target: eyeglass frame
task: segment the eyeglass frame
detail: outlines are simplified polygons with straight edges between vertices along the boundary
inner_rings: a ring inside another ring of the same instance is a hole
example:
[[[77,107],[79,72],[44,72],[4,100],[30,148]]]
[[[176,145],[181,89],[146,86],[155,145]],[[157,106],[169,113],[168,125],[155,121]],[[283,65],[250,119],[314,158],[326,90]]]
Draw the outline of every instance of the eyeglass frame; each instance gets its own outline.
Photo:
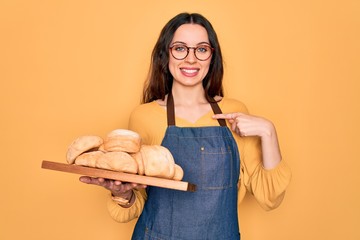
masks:
[[[199,60],[200,61],[204,61],[208,60],[212,56],[215,49],[209,45],[207,44],[203,44],[199,46],[195,47],[191,47],[184,45],[186,44],[181,44],[177,43],[179,44],[175,44],[170,47],[169,47],[171,55],[177,60],[183,60],[187,57],[188,57],[190,50],[192,49],[194,50],[194,54],[195,58]],[[204,46],[210,47],[211,53],[208,58],[204,59],[199,59],[196,54],[196,49],[197,49]],[[173,55],[172,50],[172,49],[177,46],[182,46],[186,48],[187,50],[187,54],[182,58],[177,58]]]

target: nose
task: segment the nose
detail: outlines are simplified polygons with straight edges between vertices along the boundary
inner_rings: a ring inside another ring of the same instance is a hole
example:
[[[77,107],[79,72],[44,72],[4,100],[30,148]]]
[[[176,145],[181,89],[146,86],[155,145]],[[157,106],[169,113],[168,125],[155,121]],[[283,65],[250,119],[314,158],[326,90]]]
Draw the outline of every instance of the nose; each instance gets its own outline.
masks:
[[[195,55],[195,48],[189,48],[188,52],[189,50],[188,54],[185,59],[186,62],[193,63],[197,61],[197,59]]]

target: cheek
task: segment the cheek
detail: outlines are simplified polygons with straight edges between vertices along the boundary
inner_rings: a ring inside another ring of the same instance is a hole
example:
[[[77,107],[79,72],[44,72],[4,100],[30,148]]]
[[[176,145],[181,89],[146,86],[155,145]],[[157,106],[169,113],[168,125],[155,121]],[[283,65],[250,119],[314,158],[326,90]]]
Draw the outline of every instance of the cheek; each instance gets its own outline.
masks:
[[[204,74],[203,72],[204,77],[208,74],[210,66],[210,62],[209,64],[203,66],[202,68],[204,72]]]
[[[169,70],[172,76],[174,76],[175,72],[175,68],[174,65],[169,63],[169,67],[168,65],[169,69]]]
[[[169,62],[168,66],[170,73],[174,76],[176,74],[177,64],[174,60],[170,59]]]

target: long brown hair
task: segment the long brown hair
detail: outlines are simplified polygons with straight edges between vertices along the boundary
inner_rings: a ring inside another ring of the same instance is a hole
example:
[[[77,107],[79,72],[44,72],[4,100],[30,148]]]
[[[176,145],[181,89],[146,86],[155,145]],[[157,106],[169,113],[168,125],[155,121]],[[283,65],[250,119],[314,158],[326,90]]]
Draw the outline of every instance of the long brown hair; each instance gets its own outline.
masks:
[[[159,99],[164,100],[167,93],[171,90],[173,82],[173,77],[170,72],[168,67],[169,61],[169,48],[175,32],[181,25],[190,23],[194,24],[198,24],[204,27],[207,31],[210,43],[214,50],[210,64],[209,71],[203,80],[203,86],[205,90],[205,96],[209,102],[215,95],[223,96],[223,88],[222,84],[223,76],[223,61],[221,51],[216,32],[209,21],[203,16],[197,13],[180,13],[170,20],[163,28],[152,52],[149,73],[143,89],[142,103],[147,103]]]

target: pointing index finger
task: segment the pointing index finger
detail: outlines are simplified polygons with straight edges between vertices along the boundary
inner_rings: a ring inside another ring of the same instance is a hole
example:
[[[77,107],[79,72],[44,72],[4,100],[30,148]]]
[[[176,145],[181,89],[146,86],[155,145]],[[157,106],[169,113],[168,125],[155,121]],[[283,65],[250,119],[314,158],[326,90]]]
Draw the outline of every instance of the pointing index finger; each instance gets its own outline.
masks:
[[[228,120],[236,118],[237,115],[234,113],[225,113],[227,114],[221,113],[223,114],[217,114],[213,115],[213,118],[216,119],[226,119]]]

